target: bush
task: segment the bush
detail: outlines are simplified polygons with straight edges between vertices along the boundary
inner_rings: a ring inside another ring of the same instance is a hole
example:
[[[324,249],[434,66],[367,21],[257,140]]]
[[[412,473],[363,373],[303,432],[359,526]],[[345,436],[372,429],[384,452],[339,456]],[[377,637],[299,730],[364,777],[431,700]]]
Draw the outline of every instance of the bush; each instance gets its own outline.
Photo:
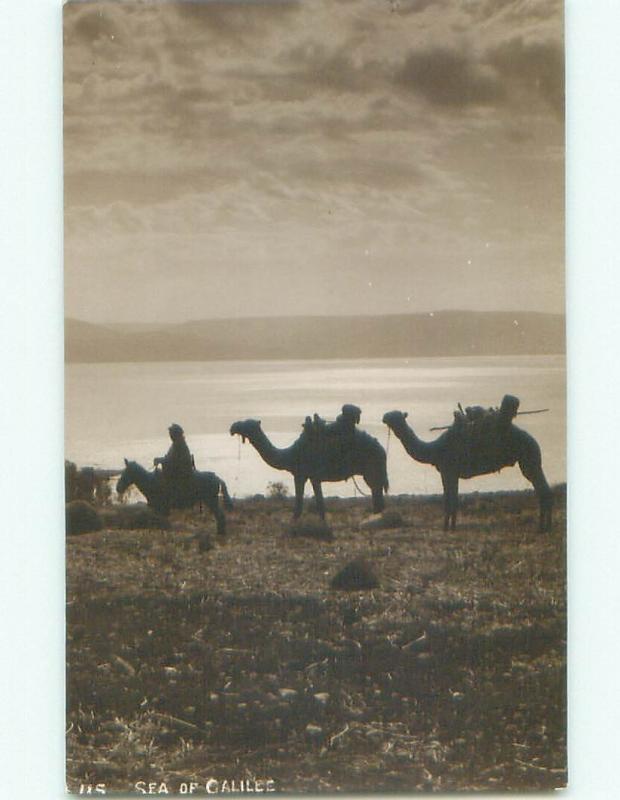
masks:
[[[102,527],[102,522],[99,515],[92,505],[82,500],[75,500],[66,504],[66,533],[68,536],[81,534],[100,530]]]
[[[91,504],[106,505],[110,503],[112,494],[108,478],[105,473],[98,472],[92,467],[83,467],[78,469],[75,463],[65,460],[65,501],[69,502],[81,500]]]
[[[351,590],[351,591],[372,589],[379,587],[379,582],[377,576],[367,562],[360,558],[350,562],[338,572],[331,582],[331,588],[339,590]]]
[[[267,486],[267,494],[269,498],[285,499],[288,495],[288,489],[280,480],[275,482],[269,482]]]
[[[102,511],[102,517],[107,527],[118,529],[127,530],[153,529],[166,530],[170,528],[170,521],[156,512],[145,504],[140,503],[111,508]]]

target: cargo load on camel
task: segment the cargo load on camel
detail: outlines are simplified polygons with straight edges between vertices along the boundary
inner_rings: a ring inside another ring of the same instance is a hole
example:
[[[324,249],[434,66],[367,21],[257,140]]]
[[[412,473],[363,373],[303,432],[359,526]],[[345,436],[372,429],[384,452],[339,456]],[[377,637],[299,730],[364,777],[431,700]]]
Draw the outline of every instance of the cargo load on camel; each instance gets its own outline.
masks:
[[[448,429],[461,446],[461,460],[465,467],[474,471],[485,468],[496,462],[499,454],[505,446],[510,427],[518,412],[520,402],[517,397],[505,394],[499,407],[468,406],[463,410],[460,404],[454,415],[454,422]]]

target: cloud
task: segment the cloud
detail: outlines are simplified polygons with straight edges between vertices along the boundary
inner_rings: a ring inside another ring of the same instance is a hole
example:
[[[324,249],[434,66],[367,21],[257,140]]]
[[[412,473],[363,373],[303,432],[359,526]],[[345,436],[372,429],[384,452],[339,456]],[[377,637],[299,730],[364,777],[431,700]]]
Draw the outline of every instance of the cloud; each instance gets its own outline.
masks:
[[[495,70],[490,70],[484,65],[476,62],[465,53],[441,47],[412,52],[396,76],[397,82],[406,88],[418,92],[424,96],[427,101],[435,105],[451,107],[463,107],[473,105],[493,105],[504,99],[505,92]]]
[[[500,45],[490,52],[489,61],[506,81],[529,93],[538,94],[548,103],[558,116],[563,117],[564,111],[564,58],[561,46],[556,42],[525,42],[522,37],[515,37]]]
[[[330,49],[320,42],[309,40],[300,44],[285,54],[280,60],[284,67],[288,68],[287,77],[293,84],[302,84],[316,91],[326,90],[338,93],[346,92],[367,93],[380,84],[385,73],[385,65],[379,60],[354,61],[352,48],[345,45]]]
[[[130,277],[140,265],[192,296],[206,268],[241,284],[250,267],[257,278],[249,296],[281,291],[292,269],[328,281],[359,271],[375,284],[370,264],[389,281],[409,280],[413,262],[420,264],[416,277],[434,286],[460,272],[465,253],[481,252],[491,270],[490,253],[503,252],[499,272],[509,295],[517,279],[510,272],[516,262],[528,260],[530,274],[561,252],[561,162],[551,171],[549,153],[562,153],[560,14],[544,11],[557,0],[380,0],[284,2],[224,2],[89,2],[65,6],[65,151],[67,226],[67,277],[79,273],[82,287],[95,278],[101,293],[101,312],[114,316],[115,309],[106,302],[106,285],[124,285],[128,298],[139,291],[140,280]],[[345,297],[298,294],[291,301],[299,311],[350,302]],[[214,294],[213,309],[238,313],[228,297]],[[160,284],[153,280],[153,304],[162,293]],[[399,301],[385,293],[383,309]],[[74,307],[80,302],[78,290],[70,295]],[[373,299],[369,293],[364,308],[371,311]]]
[[[78,39],[91,44],[100,39],[113,41],[120,36],[118,27],[110,18],[107,14],[105,16],[102,10],[88,10],[78,15],[73,26],[68,28],[68,39],[73,40]],[[68,13],[72,13],[78,6],[67,6]]]

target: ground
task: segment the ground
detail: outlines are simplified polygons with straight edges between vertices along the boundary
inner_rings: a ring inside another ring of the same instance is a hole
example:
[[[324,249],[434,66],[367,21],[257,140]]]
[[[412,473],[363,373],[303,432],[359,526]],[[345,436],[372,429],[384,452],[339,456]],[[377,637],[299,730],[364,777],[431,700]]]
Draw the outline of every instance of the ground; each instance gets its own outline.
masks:
[[[542,789],[563,786],[566,779],[566,681],[565,490],[556,488],[556,510],[552,534],[537,533],[537,503],[531,492],[465,496],[457,531],[442,532],[441,497],[389,497],[389,508],[400,512],[404,525],[388,529],[359,529],[369,512],[369,499],[327,500],[332,541],[290,535],[291,501],[277,497],[237,501],[225,539],[216,537],[212,518],[195,513],[172,516],[172,530],[102,530],[68,539],[68,696],[67,781],[70,791],[103,783],[109,791],[131,792],[150,783],[173,794],[191,781],[225,791],[224,781],[271,780],[276,791],[291,792]],[[379,587],[368,591],[331,590],[330,579],[353,558],[363,558],[378,577]]]

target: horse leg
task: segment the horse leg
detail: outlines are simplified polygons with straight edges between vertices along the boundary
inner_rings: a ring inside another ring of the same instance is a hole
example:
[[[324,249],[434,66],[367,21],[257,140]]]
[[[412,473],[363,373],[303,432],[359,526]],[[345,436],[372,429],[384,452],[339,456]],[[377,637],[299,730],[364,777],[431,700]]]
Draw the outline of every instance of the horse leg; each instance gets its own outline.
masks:
[[[319,515],[322,520],[325,520],[325,510],[324,497],[323,497],[321,481],[315,479],[311,479],[312,486],[314,491],[317,510]]]
[[[294,519],[298,519],[301,515],[303,508],[303,503],[304,487],[307,479],[296,474],[294,476],[295,494],[295,498]]]
[[[525,478],[530,481],[537,495],[539,503],[539,533],[549,532],[551,530],[552,520],[553,494],[542,469],[542,465],[537,463],[533,465],[523,461],[519,461],[519,466]]]
[[[226,521],[225,516],[221,510],[219,504],[218,498],[217,496],[208,500],[207,503],[216,520],[217,528],[217,534],[223,537],[226,533]]]

